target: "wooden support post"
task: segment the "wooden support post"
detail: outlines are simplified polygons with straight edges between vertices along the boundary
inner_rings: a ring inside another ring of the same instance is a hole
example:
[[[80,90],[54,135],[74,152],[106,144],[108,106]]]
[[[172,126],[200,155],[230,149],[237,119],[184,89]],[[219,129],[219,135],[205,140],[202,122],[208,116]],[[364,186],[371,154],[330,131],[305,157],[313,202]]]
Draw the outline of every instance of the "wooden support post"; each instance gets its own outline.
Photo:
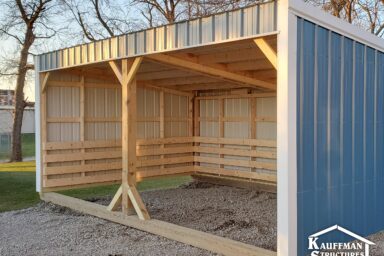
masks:
[[[85,80],[84,75],[81,76],[80,85],[81,83],[80,90],[80,141],[83,142],[85,141]],[[84,154],[86,149],[82,148],[81,151],[82,154]],[[82,166],[84,166],[86,161],[82,160],[81,163]],[[85,172],[80,173],[83,177],[85,176]]]
[[[44,145],[48,140],[47,139],[47,98],[46,88],[50,73],[46,73],[44,74],[40,74],[41,87],[40,109],[40,116],[41,116],[40,120],[41,134],[40,145]],[[42,186],[40,187],[44,188],[45,186],[45,179],[47,164],[45,163],[45,159],[47,154],[46,150],[44,150],[41,146],[41,182]]]
[[[201,100],[197,99],[198,93],[197,91],[195,94],[193,106],[193,136],[196,137],[200,136],[200,120],[199,122],[200,114],[200,101]],[[199,146],[200,144],[201,143],[194,142],[193,145],[195,146]],[[201,164],[198,162],[194,162],[194,165],[198,166]],[[194,152],[195,156],[199,156],[201,154],[197,153],[195,153]]]
[[[257,98],[251,98],[249,99],[251,108],[250,115],[249,123],[250,127],[250,138],[252,139],[256,139],[256,112]],[[257,150],[255,146],[251,146],[251,151]],[[251,157],[250,161],[255,161],[256,159],[255,157]],[[251,168],[251,172],[256,170],[253,168]]]
[[[224,118],[224,104],[225,100],[223,99],[219,99],[219,136],[220,138],[224,138],[224,123],[225,125]],[[220,158],[224,158],[224,155],[222,154],[219,155]],[[219,147],[222,148],[225,146],[222,144],[220,144]],[[224,165],[222,164],[220,164],[220,168],[224,168]],[[219,176],[221,176],[220,173]]]
[[[121,65],[121,70],[116,62],[110,62],[111,67],[122,86],[122,168],[122,182],[121,191],[117,191],[116,195],[108,208],[112,210],[116,208],[120,200],[119,198],[121,193],[121,201],[123,214],[131,214],[133,207],[139,218],[143,220],[149,219],[149,215],[143,202],[142,201],[140,196],[136,189],[136,133],[137,127],[136,116],[136,112],[137,105],[136,101],[137,95],[136,96],[137,86],[135,76],[139,68],[142,61],[142,57],[136,57],[133,62],[123,58]]]
[[[193,130],[194,130],[193,121],[193,115],[194,101],[194,97],[192,96],[188,96],[188,135],[192,137],[194,133]]]
[[[159,102],[160,122],[159,120],[160,134],[160,138],[164,138],[165,136],[165,130],[164,113],[165,109],[164,108],[164,93],[165,92],[161,91],[160,92],[159,98],[160,96]],[[163,150],[165,146],[166,145],[162,144],[160,146],[160,150]],[[162,165],[161,164],[160,169],[164,169],[164,165]],[[165,158],[164,157],[163,153],[161,156],[161,159]]]
[[[271,47],[265,39],[261,38],[258,38],[254,40],[254,41],[261,51],[263,52],[267,59],[268,59],[275,69],[277,69],[277,54],[275,50]]]

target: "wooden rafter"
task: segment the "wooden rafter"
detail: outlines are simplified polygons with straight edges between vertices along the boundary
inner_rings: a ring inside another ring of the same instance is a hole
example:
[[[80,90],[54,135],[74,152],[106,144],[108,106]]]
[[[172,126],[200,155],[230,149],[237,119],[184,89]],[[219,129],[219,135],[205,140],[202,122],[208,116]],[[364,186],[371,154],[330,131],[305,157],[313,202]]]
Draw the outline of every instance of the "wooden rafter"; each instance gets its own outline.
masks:
[[[163,54],[152,54],[145,57],[149,60],[174,66],[188,71],[194,72],[223,80],[242,85],[243,87],[248,86],[248,87],[261,88],[271,90],[275,90],[275,84],[259,80],[254,78],[241,75],[236,73],[230,72],[224,69],[203,65],[194,61]]]
[[[254,40],[255,43],[264,54],[266,57],[271,63],[276,70],[277,68],[277,54],[275,50],[271,47],[265,39],[261,38],[258,38]]]

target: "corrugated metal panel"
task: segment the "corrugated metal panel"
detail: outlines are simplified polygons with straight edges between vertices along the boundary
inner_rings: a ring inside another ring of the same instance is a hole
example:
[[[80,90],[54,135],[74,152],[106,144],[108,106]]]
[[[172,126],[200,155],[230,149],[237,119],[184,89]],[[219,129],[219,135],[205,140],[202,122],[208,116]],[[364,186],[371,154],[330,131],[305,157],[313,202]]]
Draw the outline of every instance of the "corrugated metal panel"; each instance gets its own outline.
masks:
[[[307,239],[309,235],[336,223],[360,235],[365,236],[384,229],[384,171],[383,167],[384,137],[384,121],[383,117],[384,99],[384,57],[383,53],[309,22],[298,18],[298,102],[297,124],[298,153],[298,241],[299,255],[307,255]],[[332,233],[325,239],[347,240],[352,238]]]
[[[237,10],[210,16],[163,26],[157,28],[136,32],[83,45],[62,49],[58,51],[39,55],[40,71],[44,71],[97,62],[120,58],[147,54],[153,52],[159,52],[168,50],[179,49],[213,43],[218,43],[227,40],[234,40],[263,34],[276,32],[276,16],[277,8],[275,0]]]

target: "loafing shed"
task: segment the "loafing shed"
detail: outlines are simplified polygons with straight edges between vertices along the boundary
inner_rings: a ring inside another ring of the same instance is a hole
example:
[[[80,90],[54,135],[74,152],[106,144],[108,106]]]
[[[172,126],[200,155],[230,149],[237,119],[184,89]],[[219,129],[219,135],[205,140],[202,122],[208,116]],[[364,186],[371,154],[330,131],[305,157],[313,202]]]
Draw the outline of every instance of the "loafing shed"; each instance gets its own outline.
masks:
[[[226,180],[226,184],[241,182],[253,183],[264,189],[277,189],[278,214],[277,243],[277,255],[304,255],[308,253],[308,236],[335,224],[342,226],[364,236],[384,229],[382,194],[384,190],[383,154],[384,150],[384,75],[380,72],[384,64],[384,45],[382,40],[298,0],[280,0],[263,3],[237,10],[149,29],[35,56],[36,78],[36,133],[37,161],[36,186],[43,199],[202,248],[229,255],[276,255],[270,251],[152,219],[136,189],[136,183],[148,177],[187,174]],[[108,208],[56,194],[51,191],[119,182],[120,187]],[[346,240],[349,238],[331,234],[330,239]],[[121,205],[122,213],[116,212],[116,208]]]

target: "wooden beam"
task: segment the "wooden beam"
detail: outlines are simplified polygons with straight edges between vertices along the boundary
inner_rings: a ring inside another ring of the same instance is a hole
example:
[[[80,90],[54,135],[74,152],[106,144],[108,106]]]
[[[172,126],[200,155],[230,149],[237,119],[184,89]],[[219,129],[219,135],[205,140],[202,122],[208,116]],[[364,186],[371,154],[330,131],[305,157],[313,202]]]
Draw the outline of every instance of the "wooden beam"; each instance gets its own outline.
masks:
[[[142,57],[139,57],[135,58],[131,66],[130,67],[128,72],[123,72],[123,76],[124,85],[128,85],[132,82],[135,77],[142,62],[143,58]],[[123,60],[122,65],[123,65],[122,67],[123,71],[126,70],[128,70],[128,60]]]
[[[172,89],[163,87],[160,87],[156,85],[150,84],[146,82],[141,82],[139,81],[137,82],[139,87],[142,87],[155,90],[161,91],[167,93],[183,96],[187,96],[188,97],[193,96],[195,95],[191,92],[186,92]]]
[[[150,218],[150,217],[147,211],[146,207],[143,202],[136,188],[136,186],[129,186],[128,193],[128,195],[138,216],[140,220],[149,220]]]
[[[47,87],[49,76],[50,78],[50,72],[46,72],[44,75],[44,77],[41,85],[42,91],[42,93],[45,93]]]
[[[276,88],[274,84],[263,81],[231,72],[215,67],[215,68],[197,63],[190,60],[183,59],[163,54],[154,54],[146,56],[149,60],[174,66],[186,70],[195,72],[216,78],[245,86],[257,88],[261,88],[271,90],[275,90]]]
[[[123,84],[123,78],[121,68],[119,66],[117,61],[109,61],[109,64],[120,84]]]
[[[216,83],[221,81],[214,78],[207,77],[199,75],[198,76],[193,76],[187,78],[189,79],[185,79],[185,77],[181,77],[175,78],[176,77],[161,79],[151,81],[147,81],[157,86],[165,86],[167,87],[177,85],[185,85],[207,83]]]
[[[112,200],[108,206],[107,209],[109,211],[114,211],[119,207],[117,206],[121,205],[122,197],[122,186],[120,186],[118,190],[114,196]]]
[[[162,221],[156,220],[141,221],[135,216],[127,216],[121,213],[108,211],[105,206],[66,196],[55,193],[42,193],[41,198],[42,200],[70,208],[77,211],[104,219],[140,230],[157,235],[165,237],[169,239],[177,241],[220,254],[230,256],[244,255],[251,256],[276,256],[276,252],[271,251],[254,246],[246,244],[226,238],[184,227]]]
[[[275,50],[271,47],[265,39],[261,38],[258,38],[254,40],[254,41],[259,48],[264,54],[271,63],[276,70],[277,68],[277,54]]]

